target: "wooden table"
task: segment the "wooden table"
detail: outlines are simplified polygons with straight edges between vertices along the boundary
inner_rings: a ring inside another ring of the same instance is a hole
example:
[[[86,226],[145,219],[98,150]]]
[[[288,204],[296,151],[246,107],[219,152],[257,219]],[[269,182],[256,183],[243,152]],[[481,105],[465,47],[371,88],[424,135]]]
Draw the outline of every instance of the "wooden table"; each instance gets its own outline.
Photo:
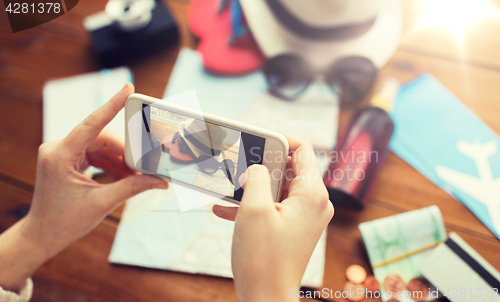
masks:
[[[28,212],[33,190],[37,149],[42,139],[42,86],[47,79],[71,76],[100,69],[90,52],[89,37],[81,26],[83,17],[103,9],[106,0],[82,1],[69,13],[51,22],[23,32],[12,34],[4,11],[0,12],[0,225],[1,232]],[[121,208],[110,215],[90,234],[72,245],[40,268],[33,278],[35,284],[34,301],[236,301],[233,281],[227,279],[108,264],[107,258],[120,217]],[[415,30],[423,10],[419,0],[404,0],[404,37],[394,57],[381,71],[382,76],[391,75],[405,81],[422,72],[430,72],[498,133],[500,132],[500,18],[483,17],[472,22],[459,44],[450,32],[435,26]],[[339,291],[345,281],[345,269],[351,264],[357,263],[368,269],[369,263],[361,245],[358,223],[436,204],[442,210],[447,231],[458,233],[496,268],[500,270],[500,241],[468,210],[395,155],[391,154],[381,172],[365,211],[353,213],[339,209],[329,226],[324,286]],[[162,96],[179,49],[175,48],[130,66],[135,76],[136,91],[157,97]],[[179,46],[195,46],[186,25],[187,0],[167,0],[179,24],[182,38]],[[345,109],[340,117],[342,127],[348,120],[354,109]],[[496,13],[500,15],[500,2],[492,0]]]

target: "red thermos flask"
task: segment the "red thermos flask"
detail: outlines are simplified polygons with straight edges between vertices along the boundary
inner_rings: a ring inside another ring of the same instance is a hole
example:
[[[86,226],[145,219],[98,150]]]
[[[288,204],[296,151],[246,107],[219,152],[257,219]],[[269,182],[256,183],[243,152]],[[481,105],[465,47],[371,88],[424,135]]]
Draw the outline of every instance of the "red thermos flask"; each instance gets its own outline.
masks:
[[[363,209],[373,183],[389,152],[389,143],[394,130],[394,124],[388,114],[391,108],[399,87],[399,82],[392,77],[384,81],[381,91],[374,96],[368,107],[362,110],[354,117],[334,149],[330,154],[330,165],[324,176],[324,182],[328,190],[331,202],[336,206],[357,210]]]

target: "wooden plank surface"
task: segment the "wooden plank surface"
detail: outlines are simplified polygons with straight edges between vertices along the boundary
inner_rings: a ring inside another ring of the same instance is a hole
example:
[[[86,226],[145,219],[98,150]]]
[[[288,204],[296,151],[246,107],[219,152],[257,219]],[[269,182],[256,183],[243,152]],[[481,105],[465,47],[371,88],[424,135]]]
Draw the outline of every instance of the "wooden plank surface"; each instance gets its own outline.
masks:
[[[0,152],[0,223],[0,231],[4,230],[25,214],[29,206],[34,183],[36,154],[42,135],[42,87],[46,79],[70,76],[100,69],[90,51],[88,35],[81,26],[84,16],[102,10],[106,0],[81,2],[70,13],[44,25],[12,35],[5,12],[0,13]],[[232,280],[108,264],[107,259],[122,209],[121,206],[87,236],[76,242],[41,268],[34,277],[35,286],[34,301],[155,301],[236,301]],[[405,82],[423,72],[431,73],[468,106],[496,132],[500,133],[500,62],[500,19],[491,17],[481,18],[472,22],[460,44],[451,33],[438,27],[417,28],[422,14],[420,0],[403,1],[405,24],[401,45],[393,58],[381,72],[381,76],[392,75]],[[345,281],[345,269],[351,264],[358,263],[368,269],[369,263],[361,245],[358,223],[436,204],[441,208],[447,230],[456,232],[496,268],[500,270],[499,241],[470,211],[437,187],[392,153],[375,185],[367,208],[358,214],[339,209],[329,226],[324,287],[340,291]],[[194,43],[186,25],[187,0],[166,0],[179,24],[181,32],[181,42],[178,47],[131,65],[135,80],[137,91],[161,98],[180,46],[194,47]],[[355,109],[346,108],[342,113],[340,124],[344,126]],[[500,1],[489,1],[494,9],[499,9]]]

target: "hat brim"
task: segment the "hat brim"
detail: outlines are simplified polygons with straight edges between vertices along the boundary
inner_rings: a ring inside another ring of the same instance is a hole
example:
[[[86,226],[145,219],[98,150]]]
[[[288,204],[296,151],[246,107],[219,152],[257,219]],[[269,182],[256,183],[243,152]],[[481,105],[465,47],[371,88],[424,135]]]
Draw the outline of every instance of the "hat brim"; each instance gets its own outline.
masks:
[[[184,127],[179,127],[179,133],[195,156],[198,158],[204,155],[212,156],[215,160],[216,159],[219,163],[223,161],[222,150],[221,153],[219,155],[213,156],[202,151],[198,148],[190,141],[187,139],[185,139],[185,131]]]
[[[179,162],[184,163],[189,163],[194,162],[195,158],[187,154],[180,152],[180,147],[178,139],[175,143],[172,143],[172,136],[167,136],[162,139],[163,148],[162,148],[165,153],[169,153],[172,158]]]
[[[240,0],[247,21],[254,36],[265,55],[271,57],[285,53],[294,53],[302,56],[316,68],[320,68],[342,57],[355,55],[369,58],[378,67],[385,65],[395,51],[399,43],[402,27],[401,0],[381,0],[381,8],[372,27],[369,31],[359,37],[347,40],[320,40],[303,37],[295,34],[284,26],[274,17],[265,0]]]

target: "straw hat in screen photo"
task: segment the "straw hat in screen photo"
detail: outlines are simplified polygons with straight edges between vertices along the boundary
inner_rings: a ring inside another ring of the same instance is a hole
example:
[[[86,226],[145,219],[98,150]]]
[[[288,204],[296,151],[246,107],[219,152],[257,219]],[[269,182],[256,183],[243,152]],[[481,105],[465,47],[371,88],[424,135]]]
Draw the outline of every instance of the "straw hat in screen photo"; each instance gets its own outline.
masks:
[[[224,141],[227,135],[226,130],[220,126],[207,123],[203,121],[191,118],[183,122],[178,125],[178,132],[173,136],[164,137],[162,147],[163,151],[168,153],[177,160],[183,162],[188,163],[200,158],[212,157],[219,162],[223,161],[222,151],[224,150]]]
[[[223,127],[195,119],[190,119],[178,125],[179,133],[195,156],[197,158],[198,158],[204,155],[210,156],[214,158],[220,163],[223,159],[221,152],[224,150],[224,141],[227,135],[226,131]]]

